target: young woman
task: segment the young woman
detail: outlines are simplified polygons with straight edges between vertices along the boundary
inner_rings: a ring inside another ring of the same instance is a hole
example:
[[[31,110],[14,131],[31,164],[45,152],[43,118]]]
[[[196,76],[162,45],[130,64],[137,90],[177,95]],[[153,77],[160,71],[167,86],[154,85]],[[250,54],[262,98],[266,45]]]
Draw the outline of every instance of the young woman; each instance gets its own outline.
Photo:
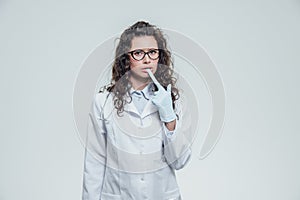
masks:
[[[144,21],[139,21],[124,31],[121,36],[116,51],[115,59],[112,69],[112,80],[110,85],[105,87],[96,95],[90,111],[88,125],[88,135],[86,147],[83,183],[83,200],[118,200],[122,199],[129,200],[136,200],[147,199],[152,200],[181,199],[180,193],[176,179],[175,171],[185,166],[190,159],[191,151],[181,131],[182,114],[179,91],[174,84],[176,80],[173,76],[173,69],[170,52],[167,48],[167,43],[160,29]]]

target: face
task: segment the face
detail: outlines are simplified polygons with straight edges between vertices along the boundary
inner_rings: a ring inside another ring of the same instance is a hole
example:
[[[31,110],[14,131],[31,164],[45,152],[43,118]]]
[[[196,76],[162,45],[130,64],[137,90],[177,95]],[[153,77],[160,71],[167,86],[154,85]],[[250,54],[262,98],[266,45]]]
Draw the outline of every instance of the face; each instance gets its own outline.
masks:
[[[130,59],[130,68],[132,76],[131,78],[134,79],[141,81],[142,80],[148,80],[149,76],[146,70],[148,68],[152,71],[153,75],[156,72],[157,68],[158,60],[160,59],[152,59],[149,57],[156,58],[157,54],[156,49],[158,49],[158,45],[157,42],[153,36],[141,36],[139,37],[134,37],[131,42],[131,47],[130,51],[138,50],[138,51],[134,52],[136,58],[141,58],[141,55],[143,55],[143,52],[139,50],[143,50],[145,53],[149,52],[149,53],[145,55],[143,59],[139,60],[134,59],[132,55],[131,54],[129,55]]]

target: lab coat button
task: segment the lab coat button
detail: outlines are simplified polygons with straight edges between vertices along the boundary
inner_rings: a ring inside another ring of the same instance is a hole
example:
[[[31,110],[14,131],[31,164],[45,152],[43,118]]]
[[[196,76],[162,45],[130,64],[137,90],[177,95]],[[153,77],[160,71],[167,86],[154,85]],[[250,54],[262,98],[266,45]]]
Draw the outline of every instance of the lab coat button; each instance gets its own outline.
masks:
[[[144,181],[144,178],[142,176],[141,181]]]

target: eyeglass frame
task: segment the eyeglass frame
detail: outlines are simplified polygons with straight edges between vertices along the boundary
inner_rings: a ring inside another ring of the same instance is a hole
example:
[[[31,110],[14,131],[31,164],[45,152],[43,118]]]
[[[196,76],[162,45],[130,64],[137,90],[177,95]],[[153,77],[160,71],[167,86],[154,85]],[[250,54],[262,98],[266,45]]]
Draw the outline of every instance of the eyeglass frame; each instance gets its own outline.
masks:
[[[127,53],[130,54],[134,60],[139,61],[143,60],[145,58],[146,54],[147,54],[147,55],[151,60],[155,60],[159,59],[160,55],[159,56],[160,50],[161,49],[151,49],[147,52],[143,51],[145,50],[140,49],[136,49]],[[133,54],[133,53],[137,51],[142,51],[144,54],[142,58],[140,59],[136,59]],[[154,59],[152,58],[150,58],[152,57],[148,54],[152,51],[154,50],[158,51],[158,57]]]

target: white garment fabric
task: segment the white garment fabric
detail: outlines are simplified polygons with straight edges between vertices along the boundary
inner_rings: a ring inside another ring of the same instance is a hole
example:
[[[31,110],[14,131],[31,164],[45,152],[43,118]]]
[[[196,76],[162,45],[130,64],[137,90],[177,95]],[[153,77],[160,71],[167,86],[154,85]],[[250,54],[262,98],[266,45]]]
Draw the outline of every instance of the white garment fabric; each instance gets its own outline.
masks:
[[[173,200],[181,199],[180,193],[176,179],[175,171],[184,167],[190,159],[191,155],[190,143],[181,130],[182,124],[182,112],[180,109],[180,104],[176,104],[175,112],[180,116],[176,120],[176,126],[175,130],[170,132],[159,118],[157,108],[151,103],[151,92],[146,94],[146,98],[150,99],[146,102],[144,109],[137,109],[135,103],[131,102],[124,106],[124,110],[119,117],[113,104],[113,95],[106,91],[96,95],[90,110],[87,131],[88,131],[85,155],[85,159],[83,179],[83,187],[82,200],[140,200],[144,199],[155,200]]]

